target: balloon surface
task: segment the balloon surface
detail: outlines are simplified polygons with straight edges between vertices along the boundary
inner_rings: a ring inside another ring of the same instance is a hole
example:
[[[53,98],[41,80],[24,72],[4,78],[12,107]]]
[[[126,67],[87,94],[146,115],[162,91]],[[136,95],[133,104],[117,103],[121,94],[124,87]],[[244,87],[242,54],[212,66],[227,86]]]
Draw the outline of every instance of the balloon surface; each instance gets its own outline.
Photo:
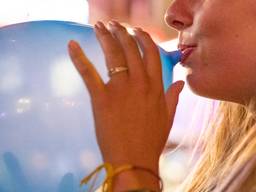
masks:
[[[0,192],[72,192],[81,191],[79,184],[80,180],[92,171],[98,165],[102,163],[100,152],[97,145],[94,129],[94,124],[89,95],[78,73],[75,69],[68,55],[67,44],[72,39],[79,42],[87,55],[101,75],[104,81],[108,81],[107,71],[102,50],[96,38],[92,27],[71,22],[57,21],[36,21],[12,25],[0,28],[0,146]],[[160,48],[165,90],[172,83],[172,68],[180,59],[181,55],[179,51],[170,54]],[[89,186],[84,186],[85,191]],[[104,177],[103,173],[100,178]]]

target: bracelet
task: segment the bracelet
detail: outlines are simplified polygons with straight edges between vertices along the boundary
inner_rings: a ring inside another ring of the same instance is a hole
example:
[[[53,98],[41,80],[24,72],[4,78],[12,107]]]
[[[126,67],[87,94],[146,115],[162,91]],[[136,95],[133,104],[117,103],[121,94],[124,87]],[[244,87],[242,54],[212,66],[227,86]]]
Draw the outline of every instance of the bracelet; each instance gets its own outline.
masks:
[[[160,191],[163,191],[163,182],[161,178],[155,173],[151,170],[150,169],[132,165],[129,165],[129,164],[121,166],[114,170],[113,166],[109,163],[103,163],[103,164],[99,166],[91,173],[87,176],[81,180],[80,185],[81,186],[88,183],[89,180],[96,174],[104,168],[105,168],[107,175],[103,183],[102,191],[105,192],[112,192],[113,190],[113,178],[120,173],[124,171],[136,169],[134,170],[141,170],[149,173],[157,178],[160,182]],[[130,190],[125,192],[154,192],[154,191],[147,189],[137,189],[135,190]],[[92,185],[89,190],[90,191],[92,191],[93,187]],[[95,180],[94,178],[93,185],[94,185]]]

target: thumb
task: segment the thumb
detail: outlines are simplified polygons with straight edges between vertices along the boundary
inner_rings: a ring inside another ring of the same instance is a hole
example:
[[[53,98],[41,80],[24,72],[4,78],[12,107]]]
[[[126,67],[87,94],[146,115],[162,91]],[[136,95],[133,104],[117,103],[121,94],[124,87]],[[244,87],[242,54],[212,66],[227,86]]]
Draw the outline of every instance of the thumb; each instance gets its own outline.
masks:
[[[181,81],[177,81],[170,86],[165,94],[166,101],[168,109],[168,114],[170,118],[172,124],[174,117],[179,98],[179,95],[183,88],[185,83],[184,81],[180,80]]]

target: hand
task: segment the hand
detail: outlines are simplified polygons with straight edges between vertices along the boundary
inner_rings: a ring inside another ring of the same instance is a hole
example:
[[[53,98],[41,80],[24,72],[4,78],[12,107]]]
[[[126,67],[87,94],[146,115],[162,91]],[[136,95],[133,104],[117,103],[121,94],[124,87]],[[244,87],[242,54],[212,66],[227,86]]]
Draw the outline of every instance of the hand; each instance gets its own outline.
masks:
[[[105,55],[106,63],[108,69],[119,66],[125,66],[129,68],[129,72],[123,72],[113,75],[107,83],[104,83],[99,74],[83,52],[78,44],[74,41],[70,41],[69,46],[69,54],[75,66],[83,79],[91,97],[94,116],[97,139],[104,161],[117,165],[128,163],[149,168],[158,172],[158,161],[167,140],[173,121],[178,101],[178,97],[184,85],[184,81],[178,81],[171,86],[165,95],[163,86],[161,70],[161,63],[157,46],[155,44],[147,33],[139,29],[135,31],[138,42],[142,49],[143,55],[142,57],[136,43],[133,37],[127,33],[126,29],[117,22],[111,22],[109,31],[102,22],[98,22],[95,27],[96,34]]]

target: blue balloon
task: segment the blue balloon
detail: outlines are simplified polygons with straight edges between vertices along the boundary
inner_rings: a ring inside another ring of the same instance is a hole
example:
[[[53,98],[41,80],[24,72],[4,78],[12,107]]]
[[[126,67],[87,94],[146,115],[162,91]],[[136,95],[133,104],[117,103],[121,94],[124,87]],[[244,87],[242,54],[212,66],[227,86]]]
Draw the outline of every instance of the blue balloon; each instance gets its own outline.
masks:
[[[12,25],[0,28],[0,149],[0,191],[7,192],[19,191],[26,192],[56,192],[60,191],[73,192],[80,190],[79,185],[80,180],[89,173],[98,165],[102,163],[100,152],[96,140],[90,98],[81,78],[71,62],[67,49],[68,42],[72,39],[79,42],[87,55],[101,75],[105,83],[109,80],[102,50],[96,38],[92,27],[71,22],[57,21],[36,21]],[[180,60],[181,55],[180,51],[168,53],[159,47],[161,55],[165,91],[172,82],[172,73],[174,65]],[[100,177],[104,176],[103,172]],[[85,190],[89,187],[85,186]]]

